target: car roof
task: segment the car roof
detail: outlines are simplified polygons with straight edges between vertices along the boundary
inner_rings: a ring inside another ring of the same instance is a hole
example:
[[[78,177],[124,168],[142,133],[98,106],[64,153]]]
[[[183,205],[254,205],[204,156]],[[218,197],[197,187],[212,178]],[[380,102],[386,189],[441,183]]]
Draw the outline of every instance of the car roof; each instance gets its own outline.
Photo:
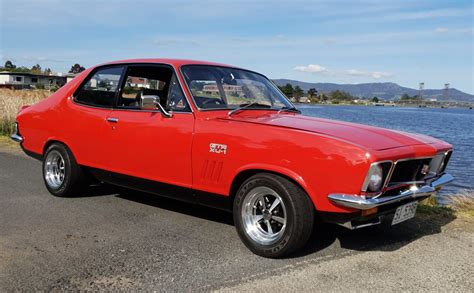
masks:
[[[227,67],[240,68],[235,66],[224,64],[212,62],[195,60],[183,59],[179,59],[157,58],[141,58],[139,59],[130,59],[113,61],[98,65],[99,66],[109,65],[116,64],[142,63],[150,63],[165,64],[169,64],[174,66],[179,67],[183,65],[206,65],[223,66]]]

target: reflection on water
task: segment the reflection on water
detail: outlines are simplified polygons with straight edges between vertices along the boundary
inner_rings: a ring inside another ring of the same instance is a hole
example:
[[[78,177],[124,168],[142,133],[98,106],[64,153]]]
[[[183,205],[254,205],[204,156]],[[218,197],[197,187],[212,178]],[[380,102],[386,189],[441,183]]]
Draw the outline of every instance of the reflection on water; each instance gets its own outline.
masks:
[[[453,145],[454,152],[447,169],[456,179],[454,183],[445,187],[441,195],[456,192],[461,189],[474,189],[474,110],[449,108],[448,109],[434,108],[411,108],[389,107],[357,106],[325,106],[299,105],[298,107],[304,115],[347,121],[352,122],[429,135],[446,141]]]

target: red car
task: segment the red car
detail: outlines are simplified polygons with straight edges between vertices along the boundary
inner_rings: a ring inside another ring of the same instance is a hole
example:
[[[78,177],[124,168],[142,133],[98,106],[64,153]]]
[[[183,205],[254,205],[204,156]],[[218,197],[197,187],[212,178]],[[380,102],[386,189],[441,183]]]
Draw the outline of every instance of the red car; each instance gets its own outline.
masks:
[[[444,172],[453,148],[450,144],[431,137],[356,124],[303,116],[269,79],[255,72],[221,64],[184,60],[154,59],[140,59],[108,63],[88,69],[48,98],[30,107],[23,107],[17,118],[17,132],[11,137],[20,143],[26,153],[42,160],[44,181],[49,192],[57,196],[72,196],[84,191],[91,179],[232,211],[238,234],[247,247],[255,253],[267,257],[277,257],[289,254],[305,245],[312,231],[315,218],[343,225],[352,229],[378,224],[385,219],[395,224],[413,217],[419,200],[428,197],[454,178]]]

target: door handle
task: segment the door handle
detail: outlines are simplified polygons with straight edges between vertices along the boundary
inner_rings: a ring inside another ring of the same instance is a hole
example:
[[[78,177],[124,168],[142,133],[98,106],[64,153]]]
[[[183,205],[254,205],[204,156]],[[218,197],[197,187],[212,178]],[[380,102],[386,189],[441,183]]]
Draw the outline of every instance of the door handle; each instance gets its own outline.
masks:
[[[119,119],[118,118],[114,118],[110,117],[106,119],[108,122],[113,123],[118,123]]]

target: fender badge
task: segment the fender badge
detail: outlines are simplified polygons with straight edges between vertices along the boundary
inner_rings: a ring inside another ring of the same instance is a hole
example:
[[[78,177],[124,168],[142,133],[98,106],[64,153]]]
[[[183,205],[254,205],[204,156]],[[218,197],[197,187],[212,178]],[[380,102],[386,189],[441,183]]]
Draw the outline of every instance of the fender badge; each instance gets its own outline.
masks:
[[[227,150],[227,145],[223,144],[210,143],[210,148],[209,152],[212,153],[220,154],[221,153],[226,154]]]

